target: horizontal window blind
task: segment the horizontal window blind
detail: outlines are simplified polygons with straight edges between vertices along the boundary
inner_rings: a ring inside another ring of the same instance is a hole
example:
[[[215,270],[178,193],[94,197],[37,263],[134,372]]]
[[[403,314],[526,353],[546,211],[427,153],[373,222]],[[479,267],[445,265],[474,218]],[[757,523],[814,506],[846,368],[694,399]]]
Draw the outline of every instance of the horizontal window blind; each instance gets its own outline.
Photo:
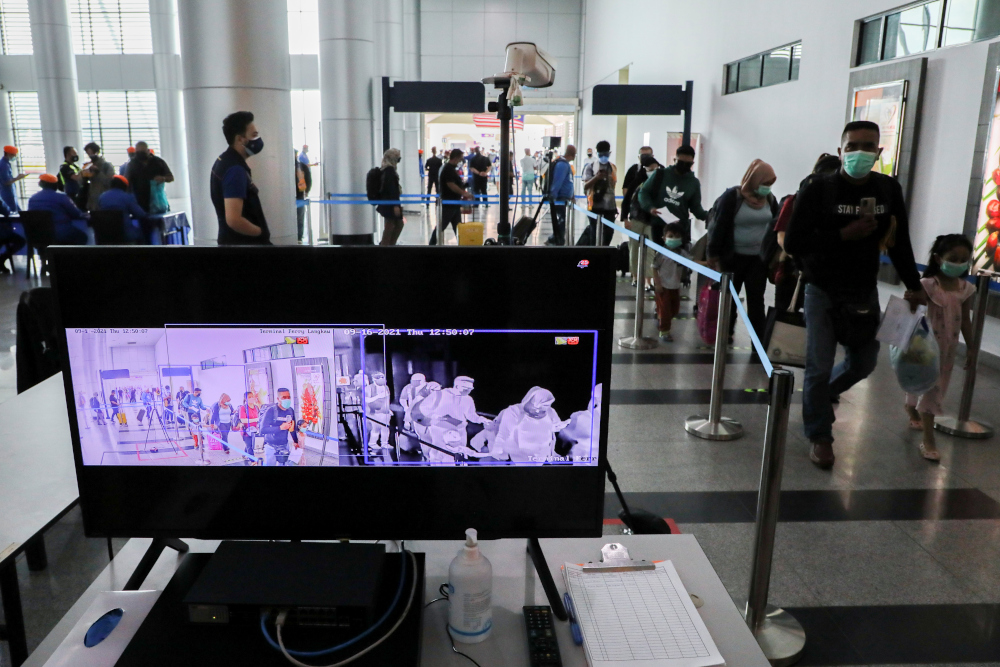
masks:
[[[0,51],[5,55],[21,55],[33,53],[28,7],[28,0],[0,0]]]
[[[93,141],[101,146],[103,154],[112,162],[124,161],[127,147],[144,140],[156,153],[160,154],[160,143],[155,91],[86,91],[79,93],[78,100],[84,144]],[[170,156],[164,156],[169,162]]]
[[[69,0],[75,54],[152,54],[152,41],[148,0]]]
[[[27,208],[27,199],[38,190],[38,179],[36,175],[45,173],[45,156],[40,117],[38,97],[37,92],[9,92],[8,101],[14,145],[19,149],[18,158],[15,174],[25,172],[33,175],[16,183],[19,205],[23,208]]]

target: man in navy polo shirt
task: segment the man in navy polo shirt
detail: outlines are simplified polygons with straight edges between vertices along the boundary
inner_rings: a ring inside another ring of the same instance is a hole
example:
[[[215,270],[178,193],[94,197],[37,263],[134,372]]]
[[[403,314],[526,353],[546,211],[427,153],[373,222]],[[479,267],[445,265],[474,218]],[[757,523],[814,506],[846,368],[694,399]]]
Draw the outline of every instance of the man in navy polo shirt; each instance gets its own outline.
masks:
[[[250,111],[238,111],[226,117],[223,122],[223,132],[229,148],[218,157],[212,169],[210,187],[212,201],[217,213],[219,229],[217,241],[219,245],[236,245],[247,244],[270,245],[268,228],[260,200],[258,188],[253,182],[246,159],[262,151],[264,143],[253,121],[254,117]]]

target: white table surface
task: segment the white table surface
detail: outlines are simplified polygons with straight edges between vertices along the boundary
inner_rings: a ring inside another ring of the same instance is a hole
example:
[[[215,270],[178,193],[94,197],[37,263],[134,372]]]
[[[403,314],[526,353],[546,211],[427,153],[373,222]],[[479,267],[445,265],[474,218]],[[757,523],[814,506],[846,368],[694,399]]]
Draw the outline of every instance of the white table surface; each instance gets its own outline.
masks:
[[[66,407],[63,379],[61,372],[0,405],[0,519],[0,564],[21,550],[26,542],[41,532],[76,503],[79,497],[73,452]]]
[[[539,540],[561,595],[565,589],[559,569],[563,563],[600,560],[600,548],[609,541],[616,540],[628,546],[632,558],[650,560],[672,560],[686,588],[705,602],[699,612],[728,665],[743,667],[768,667],[768,663],[737,609],[695,538],[691,535],[637,536],[624,535],[604,538],[554,539]],[[527,667],[526,635],[523,626],[522,605],[548,604],[523,540],[482,541],[481,549],[493,564],[493,634],[481,644],[457,645],[485,667]],[[149,544],[150,539],[132,539],[127,544],[67,613],[25,663],[25,667],[42,667],[100,591],[121,589]],[[448,602],[439,602],[424,610],[422,664],[437,667],[467,667],[471,663],[452,653],[445,629]],[[424,602],[437,598],[439,585],[446,581],[449,564],[463,542],[457,541],[414,541],[405,543],[408,549],[426,554]],[[145,582],[143,589],[164,589],[181,560],[177,553],[167,548],[161,556]],[[557,632],[563,663],[567,667],[587,665],[583,650],[573,644],[568,624],[557,621]],[[186,540],[194,552],[212,552],[218,543],[211,541]]]

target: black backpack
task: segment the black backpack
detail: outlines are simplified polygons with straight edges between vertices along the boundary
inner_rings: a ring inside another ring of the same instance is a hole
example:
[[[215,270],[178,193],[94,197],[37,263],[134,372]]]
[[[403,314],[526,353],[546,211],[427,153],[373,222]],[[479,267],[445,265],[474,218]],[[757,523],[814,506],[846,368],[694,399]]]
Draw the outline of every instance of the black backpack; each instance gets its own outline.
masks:
[[[380,199],[383,176],[381,167],[374,167],[367,172],[366,179],[366,193],[368,201],[377,201]]]

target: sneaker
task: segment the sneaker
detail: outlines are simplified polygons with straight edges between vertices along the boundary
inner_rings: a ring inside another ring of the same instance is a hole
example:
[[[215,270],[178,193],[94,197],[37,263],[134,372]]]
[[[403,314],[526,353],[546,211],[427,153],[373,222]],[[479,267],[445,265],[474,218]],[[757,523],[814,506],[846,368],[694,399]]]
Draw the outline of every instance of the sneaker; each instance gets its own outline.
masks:
[[[811,442],[810,460],[821,469],[829,469],[833,467],[835,461],[835,457],[832,448],[832,440],[820,440]]]
[[[673,338],[671,332],[668,331],[664,332],[659,332],[659,339],[664,342],[673,342]]]

